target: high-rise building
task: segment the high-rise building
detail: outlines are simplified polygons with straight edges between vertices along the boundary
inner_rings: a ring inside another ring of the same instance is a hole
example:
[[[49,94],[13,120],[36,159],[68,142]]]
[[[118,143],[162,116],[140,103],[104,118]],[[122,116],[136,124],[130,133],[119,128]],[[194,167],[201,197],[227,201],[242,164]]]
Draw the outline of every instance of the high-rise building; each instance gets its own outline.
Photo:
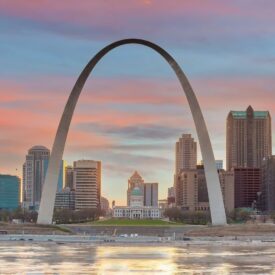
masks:
[[[158,183],[144,183],[144,206],[152,206],[157,207],[158,205]]]
[[[37,210],[39,207],[41,197],[42,189],[50,155],[50,150],[43,146],[33,146],[28,152],[26,156],[26,160],[23,166],[23,207]]]
[[[20,180],[17,176],[5,175],[0,175],[0,209],[10,210],[14,210],[20,206]]]
[[[270,156],[272,153],[271,130],[271,118],[268,111],[254,111],[250,105],[246,111],[230,111],[227,118],[226,135],[226,154],[227,170],[234,168],[260,168],[264,157]]]
[[[275,211],[275,156],[273,155],[268,157],[264,158],[261,171],[262,171],[261,179],[261,184],[260,193],[258,194],[260,197],[261,204],[260,205],[261,210],[269,212],[274,211]]]
[[[179,173],[181,169],[195,169],[197,164],[197,144],[192,137],[191,134],[183,134],[176,143],[175,150],[175,174]]]
[[[73,182],[73,167],[68,165],[68,166],[65,167],[65,187],[69,187],[71,190],[74,189]]]
[[[137,171],[135,171],[128,181],[127,198],[127,204],[129,207],[130,203],[130,196],[132,191],[135,187],[139,187],[141,190],[143,196],[144,192],[144,181],[143,179]]]
[[[234,180],[235,208],[250,208],[257,200],[257,193],[260,192],[261,180],[261,169],[259,168],[235,168],[234,171]]]
[[[176,201],[176,205],[184,210],[197,211],[209,211],[209,203],[208,194],[204,169],[203,165],[198,165],[196,169],[191,169],[181,170],[181,173],[178,174],[177,180],[175,186]],[[223,170],[219,170],[219,175],[222,192],[225,206],[225,209],[229,212],[234,209],[234,176],[233,172],[227,172]]]
[[[101,186],[101,162],[92,160],[80,160],[74,162],[74,175],[75,197],[75,206],[76,210],[84,209],[89,208],[100,208]]]
[[[59,176],[58,181],[57,192],[62,192],[62,191],[65,186],[65,171],[66,163],[63,159],[61,162]]]

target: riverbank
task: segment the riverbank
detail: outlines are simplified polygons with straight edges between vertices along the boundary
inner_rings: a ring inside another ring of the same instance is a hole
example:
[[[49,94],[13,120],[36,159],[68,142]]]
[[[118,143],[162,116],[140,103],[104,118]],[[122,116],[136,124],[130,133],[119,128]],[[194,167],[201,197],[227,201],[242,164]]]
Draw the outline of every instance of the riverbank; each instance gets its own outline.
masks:
[[[139,225],[135,226],[107,226],[99,225],[95,226],[89,223],[83,224],[50,225],[22,224],[7,224],[0,223],[0,230],[4,235],[0,235],[1,238],[7,236],[15,235],[22,236],[26,235],[51,236],[59,235],[64,236],[84,237],[97,238],[113,237],[118,238],[131,238],[131,236],[136,236],[148,238],[153,240],[157,240],[160,238],[169,240],[172,239],[181,240],[191,238],[223,238],[240,239],[249,236],[253,237],[254,239],[266,237],[275,239],[275,224],[232,224],[225,226],[213,226],[191,225],[147,226],[149,225],[143,226]]]
[[[272,237],[264,235],[258,236],[249,236],[207,237],[193,237],[191,238],[187,237],[180,239],[176,239],[175,236],[167,237],[138,236],[129,236],[125,237],[119,236],[95,236],[73,235],[49,235],[15,234],[11,234],[7,235],[0,235],[0,242],[33,243],[55,243],[59,245],[70,243],[97,245],[121,245],[125,244],[130,245],[157,245],[188,246],[193,245],[214,246],[218,245],[227,246],[270,246],[275,247],[275,236]]]

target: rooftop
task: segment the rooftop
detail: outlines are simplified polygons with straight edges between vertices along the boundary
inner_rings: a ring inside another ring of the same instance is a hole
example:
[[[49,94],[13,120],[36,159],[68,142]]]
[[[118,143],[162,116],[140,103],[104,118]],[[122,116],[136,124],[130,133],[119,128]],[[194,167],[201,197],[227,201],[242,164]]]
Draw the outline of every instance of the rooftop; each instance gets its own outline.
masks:
[[[248,110],[242,111],[232,111],[230,112],[234,118],[239,119],[246,119],[247,117],[247,113],[249,112],[253,112],[254,118],[259,118],[259,119],[263,118],[263,119],[268,117],[269,113],[268,111],[254,111],[252,107],[250,106],[246,109]]]

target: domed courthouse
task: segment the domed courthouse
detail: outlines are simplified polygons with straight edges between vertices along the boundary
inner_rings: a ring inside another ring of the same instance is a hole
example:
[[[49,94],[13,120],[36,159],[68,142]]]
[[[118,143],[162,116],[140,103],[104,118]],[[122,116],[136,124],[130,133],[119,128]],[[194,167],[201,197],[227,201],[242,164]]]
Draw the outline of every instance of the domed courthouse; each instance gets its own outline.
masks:
[[[128,206],[114,206],[113,211],[113,217],[117,218],[140,219],[157,219],[161,217],[161,212],[157,205],[158,199],[158,183],[143,183],[142,179],[141,183],[136,181],[131,185],[131,177],[129,183],[127,194],[127,200]],[[132,177],[138,174],[136,171]]]

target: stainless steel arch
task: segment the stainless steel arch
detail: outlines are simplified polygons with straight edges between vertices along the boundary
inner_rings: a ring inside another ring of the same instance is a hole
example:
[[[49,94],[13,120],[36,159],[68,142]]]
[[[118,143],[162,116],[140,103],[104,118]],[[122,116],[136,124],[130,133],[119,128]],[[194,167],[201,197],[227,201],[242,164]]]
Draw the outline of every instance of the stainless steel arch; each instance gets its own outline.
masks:
[[[89,75],[100,59],[111,50],[122,45],[129,44],[140,44],[148,47],[159,53],[169,64],[176,74],[179,80],[187,98],[195,124],[204,163],[210,207],[212,222],[213,225],[226,225],[226,217],[219,179],[216,168],[214,156],[207,128],[198,102],[190,84],[187,78],[180,67],[170,54],[154,43],[140,39],[123,39],[110,44],[97,53],[86,66],[78,78],[72,90],[66,105],[61,119],[58,128],[52,149],[49,165],[44,184],[42,194],[38,218],[37,223],[42,224],[52,224],[52,219],[56,192],[60,165],[62,159],[67,136],[69,128],[74,111],[77,102],[83,87]]]

